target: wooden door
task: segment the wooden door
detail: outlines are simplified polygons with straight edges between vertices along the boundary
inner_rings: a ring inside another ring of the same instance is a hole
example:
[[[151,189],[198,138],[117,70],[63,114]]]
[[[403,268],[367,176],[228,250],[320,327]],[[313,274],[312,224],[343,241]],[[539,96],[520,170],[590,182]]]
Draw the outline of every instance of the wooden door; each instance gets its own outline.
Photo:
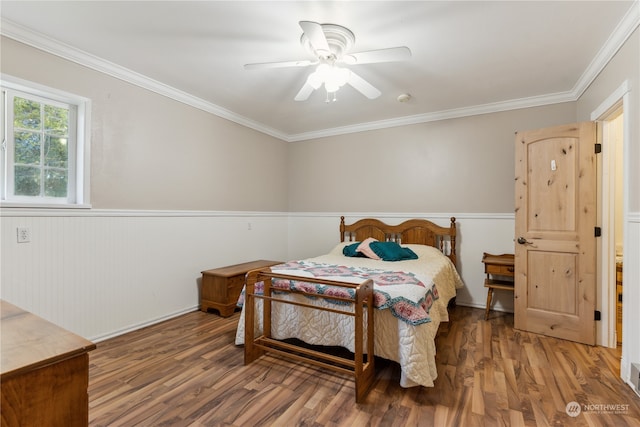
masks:
[[[595,344],[596,250],[595,228],[596,224],[596,125],[592,121],[538,130],[516,133],[515,248],[515,328],[532,332],[593,345]]]

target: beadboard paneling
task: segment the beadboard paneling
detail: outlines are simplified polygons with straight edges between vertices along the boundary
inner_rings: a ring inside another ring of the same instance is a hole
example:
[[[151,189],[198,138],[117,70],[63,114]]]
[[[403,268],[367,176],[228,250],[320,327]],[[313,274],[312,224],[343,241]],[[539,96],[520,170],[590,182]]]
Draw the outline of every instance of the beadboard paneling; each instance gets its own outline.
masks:
[[[99,340],[195,309],[198,305],[198,286],[202,270],[258,259],[285,259],[287,254],[287,217],[279,214],[250,216],[206,214],[182,216],[149,212],[93,212],[67,214],[56,212],[50,214],[18,217],[3,215],[1,223],[2,249],[1,298],[89,339]],[[31,243],[17,243],[17,227],[28,227],[31,232]]]
[[[631,376],[631,363],[640,363],[640,342],[638,330],[640,323],[640,273],[640,212],[634,212],[629,215],[626,225],[627,229],[624,251],[623,284],[623,333],[622,344],[621,377],[631,385],[630,374]]]
[[[91,340],[97,341],[196,309],[198,305],[198,286],[202,270],[258,259],[288,260],[310,257],[327,252],[339,242],[339,213],[268,213],[179,211],[37,210],[3,209],[0,224],[1,249],[0,297]],[[457,302],[461,305],[484,307],[486,296],[481,258],[483,252],[500,253],[513,252],[514,219],[512,214],[457,214],[458,234],[458,267],[466,286],[458,292]],[[625,298],[622,376],[627,379],[629,363],[638,360],[640,353],[637,342],[629,335],[639,318],[633,308],[640,300],[638,263],[633,262],[640,252],[640,214],[629,214],[625,252]],[[422,217],[444,226],[449,223],[449,214],[426,214],[346,213],[348,223],[363,217],[375,216],[389,223],[398,223],[413,217]],[[494,310],[513,311],[512,294],[497,292],[494,301]],[[17,227],[28,227],[31,232],[31,243],[17,243]]]

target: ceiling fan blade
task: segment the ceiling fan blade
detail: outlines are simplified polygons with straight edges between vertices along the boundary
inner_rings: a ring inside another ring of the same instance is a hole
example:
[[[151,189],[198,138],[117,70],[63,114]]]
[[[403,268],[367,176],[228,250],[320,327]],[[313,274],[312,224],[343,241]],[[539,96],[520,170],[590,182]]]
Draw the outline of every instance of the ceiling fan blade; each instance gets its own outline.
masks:
[[[298,101],[303,101],[307,100],[313,91],[315,90],[313,86],[307,82],[303,86],[293,100]]]
[[[331,53],[327,40],[321,25],[318,23],[310,21],[300,21],[299,24],[314,50],[318,53],[323,55],[330,55]]]
[[[342,62],[352,65],[371,63],[403,61],[411,58],[411,52],[409,48],[404,46],[402,47],[398,47],[352,53],[344,55],[341,59]]]
[[[245,70],[258,69],[282,68],[289,67],[305,67],[317,63],[317,61],[303,60],[298,61],[291,61],[277,62],[257,63],[245,64],[244,66]]]
[[[370,99],[374,99],[380,96],[381,92],[361,77],[352,71],[351,70],[347,83],[357,90]]]

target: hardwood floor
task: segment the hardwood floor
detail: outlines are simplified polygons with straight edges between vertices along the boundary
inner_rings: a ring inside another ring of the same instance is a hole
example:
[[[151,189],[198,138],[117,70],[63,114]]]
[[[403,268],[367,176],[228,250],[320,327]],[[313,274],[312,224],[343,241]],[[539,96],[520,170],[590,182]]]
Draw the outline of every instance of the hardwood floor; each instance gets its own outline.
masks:
[[[251,426],[274,425],[319,426],[552,426],[640,426],[640,399],[619,377],[619,351],[600,347],[592,347],[513,330],[513,315],[492,312],[489,320],[484,322],[484,310],[456,306],[451,313],[451,322],[441,324],[438,336],[438,377],[435,387],[402,389],[399,385],[399,365],[385,361],[378,362],[376,381],[364,404],[354,404],[354,384],[350,378],[272,356],[265,356],[248,366],[243,366],[243,348],[233,345],[238,313],[226,319],[197,311],[153,326],[99,343],[97,349],[90,353],[89,416],[91,426]],[[576,401],[582,412],[573,418],[567,414],[567,404]]]

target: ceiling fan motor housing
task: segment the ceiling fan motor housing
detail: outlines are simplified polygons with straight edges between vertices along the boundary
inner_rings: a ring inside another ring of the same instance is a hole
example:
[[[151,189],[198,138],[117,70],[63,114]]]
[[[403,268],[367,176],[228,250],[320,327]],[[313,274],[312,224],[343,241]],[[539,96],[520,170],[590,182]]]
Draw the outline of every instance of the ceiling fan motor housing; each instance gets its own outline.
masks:
[[[302,34],[300,42],[307,51],[313,55],[321,58],[328,59],[340,59],[344,53],[350,51],[355,42],[355,36],[350,30],[342,26],[334,24],[321,24],[322,29],[325,36],[331,52],[318,51],[313,46],[305,33]]]

